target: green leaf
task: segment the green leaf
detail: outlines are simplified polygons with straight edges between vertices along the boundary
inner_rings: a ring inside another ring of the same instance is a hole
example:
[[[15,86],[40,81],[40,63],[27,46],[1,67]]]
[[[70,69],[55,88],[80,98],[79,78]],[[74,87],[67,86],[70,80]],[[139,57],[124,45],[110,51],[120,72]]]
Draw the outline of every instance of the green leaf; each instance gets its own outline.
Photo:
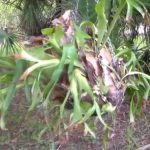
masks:
[[[147,81],[147,77],[146,79],[143,75],[142,78],[144,80],[141,80],[145,82],[143,83],[144,85],[144,89],[147,89],[145,90],[144,90],[144,94],[143,98],[146,100],[148,100],[150,97],[150,81],[148,79]]]
[[[88,27],[92,30],[93,34],[94,37],[96,33],[96,28],[93,22],[88,21],[84,21],[80,24],[80,28],[86,27],[84,28]]]
[[[133,6],[131,5],[130,4],[127,0],[127,9],[126,20],[129,21],[132,19],[133,11]]]
[[[21,52],[21,56],[22,55],[26,53],[26,55],[29,55],[26,59],[30,59],[28,57],[33,57],[38,60],[46,60],[54,58],[54,56],[52,56],[44,51],[47,51],[45,50],[50,48],[48,47],[46,47],[46,48],[42,46],[36,46],[34,47],[33,47],[28,50],[29,49],[25,50],[21,50],[24,52]]]
[[[104,131],[103,138],[103,142],[102,142],[104,146],[104,149],[108,149],[106,147],[108,143],[109,137],[109,132],[110,132],[109,128],[105,128]]]
[[[63,118],[63,114],[65,106],[66,103],[69,97],[70,93],[70,87],[65,98],[62,105],[60,107],[60,117]]]
[[[128,4],[130,7],[134,7],[142,16],[144,19],[145,14],[143,8],[142,9],[143,5],[142,2],[138,0],[126,0]]]
[[[12,82],[13,72],[3,72],[5,73],[1,73],[0,76],[0,82],[5,84],[6,82],[7,84],[10,83],[11,80]]]
[[[42,98],[42,94],[40,88],[40,78],[41,72],[40,72],[37,77],[37,79],[36,77],[33,83],[32,90],[31,88],[32,99],[32,103],[30,107],[29,106],[29,111],[32,111],[39,103]]]
[[[87,123],[83,124],[85,125],[85,130],[86,134],[88,131],[92,136],[95,140],[96,139],[96,135],[95,134],[90,128]]]
[[[14,69],[15,67],[15,60],[9,57],[0,57],[0,65],[1,67],[10,68]]]
[[[78,87],[76,79],[73,77],[72,77],[70,86],[70,90],[74,100],[74,107],[73,118],[73,122],[79,121],[82,117],[81,109],[80,105],[80,101],[78,93]]]
[[[75,37],[78,44],[78,45],[82,46],[81,47],[85,45],[85,41],[90,38],[91,38],[88,34],[83,31],[82,30],[82,29],[77,26],[75,26],[75,31],[76,31],[75,33]]]
[[[96,49],[96,46],[97,46],[96,40],[97,41],[96,35],[97,35],[97,29],[95,25],[93,22],[90,22],[90,21],[84,21],[80,25],[81,30],[83,28],[83,29],[86,29],[88,27],[89,29],[91,29],[92,32],[92,35],[89,36],[90,36],[84,39],[92,38],[92,39],[95,39],[93,40],[93,46],[95,47],[93,49]],[[80,42],[84,44],[85,41],[82,42]],[[80,41],[80,38],[81,36],[78,39]],[[90,37],[91,36],[91,37]],[[82,40],[81,40],[82,41]],[[82,45],[82,44],[81,45]]]
[[[114,28],[116,23],[119,18],[122,11],[125,6],[126,2],[126,0],[120,0],[119,3],[119,5],[114,16],[113,15],[113,20],[111,22],[109,28],[108,26],[108,31],[105,37],[104,37],[102,42],[104,43],[102,43],[104,46],[107,41],[110,35]],[[100,21],[99,25],[100,27],[100,23],[101,23]]]
[[[26,98],[28,102],[31,102],[31,88],[29,84],[28,78],[26,78],[24,82],[24,90]]]
[[[102,93],[104,94],[108,93],[108,87],[105,85],[104,84],[101,77],[98,79],[99,87],[100,88]]]
[[[83,115],[85,116],[81,119],[81,123],[86,121],[86,120],[90,118],[95,111],[95,106],[93,105],[92,107],[88,109],[88,111]]]
[[[104,126],[104,127],[108,127],[106,123],[104,121],[102,117],[102,114],[99,106],[97,102],[95,101],[97,100],[94,100],[94,104],[96,111],[97,114],[100,121]]]
[[[62,37],[63,37],[64,33],[62,29],[62,27],[58,26],[55,28],[55,32],[54,37],[59,45],[60,45]]]
[[[3,114],[0,118],[0,127],[1,129],[5,129],[5,124],[4,117]]]
[[[79,69],[75,69],[75,76],[79,86],[80,93],[84,92],[83,91],[87,92],[89,96],[93,99],[93,93],[91,88],[86,78],[83,74]]]
[[[142,72],[134,71],[128,73],[121,79],[124,80],[127,76],[136,75],[141,75],[142,77],[147,79],[150,80],[150,76]]]
[[[30,73],[37,69],[44,67],[49,66],[49,68],[51,68],[55,67],[59,64],[59,60],[57,59],[53,59],[49,60],[44,60],[37,63],[26,69],[26,70],[22,76],[22,78],[26,78]]]
[[[136,122],[135,121],[135,107],[133,97],[130,104],[130,123]]]
[[[113,106],[109,101],[108,103],[103,105],[102,108],[103,113],[104,112],[108,112],[111,113],[115,111],[116,107],[117,106]]]
[[[91,108],[92,104],[91,103],[86,101],[87,100],[83,101],[82,102],[82,98],[81,101],[80,105],[82,109],[82,113],[85,115],[90,108]]]
[[[52,30],[56,31],[49,37],[49,40],[48,40],[52,47],[54,47],[54,49],[60,53],[62,52],[62,49],[59,47],[63,46],[61,44],[61,40],[64,34],[64,32],[63,32],[61,27],[58,26],[54,29]]]
[[[51,35],[54,30],[53,28],[45,28],[41,30],[41,31],[43,35],[47,35],[47,36]]]
[[[138,91],[139,89],[138,85],[136,84],[137,82],[135,84],[135,81],[129,81],[131,82],[127,84],[128,87]]]
[[[62,56],[57,68],[56,69],[53,73],[50,81],[46,87],[44,91],[44,95],[46,96],[46,101],[48,101],[48,97],[49,97],[55,85],[58,81],[63,71],[64,67],[65,64],[69,64],[68,71],[69,80],[71,80],[70,78],[73,71],[74,66],[75,62],[79,61],[78,60],[77,53],[77,51],[74,45],[72,44],[66,44],[65,46],[64,44]]]
[[[98,42],[100,45],[102,41],[107,28],[107,23],[108,23],[105,12],[105,5],[106,1],[104,0],[100,0],[100,2],[96,5],[95,9],[97,14],[98,20],[97,29],[98,27]]]
[[[26,63],[24,60],[17,60],[16,63],[16,70],[14,74],[12,82],[9,87],[7,93],[7,94],[3,102],[1,112],[2,110],[2,114],[5,114],[7,111],[13,99],[14,93],[15,95],[17,83],[20,77],[25,69],[27,64]]]

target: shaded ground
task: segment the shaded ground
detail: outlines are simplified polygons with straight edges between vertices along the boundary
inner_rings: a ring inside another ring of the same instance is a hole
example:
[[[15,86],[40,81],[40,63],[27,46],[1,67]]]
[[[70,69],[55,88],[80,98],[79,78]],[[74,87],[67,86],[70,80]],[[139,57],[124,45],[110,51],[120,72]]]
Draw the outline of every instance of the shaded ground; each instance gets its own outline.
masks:
[[[49,128],[45,126],[45,121],[43,111],[40,106],[34,113],[27,114],[28,106],[22,95],[17,95],[12,105],[7,116],[7,126],[8,130],[4,131],[0,131],[0,150],[56,150],[54,149],[61,150],[103,150],[102,142],[104,138],[103,136],[102,138],[103,130],[101,123],[97,123],[96,135],[97,133],[97,139],[92,139],[89,135],[84,136],[82,130],[82,126],[77,128],[72,129],[71,131],[66,134],[62,134],[61,137],[57,137],[55,133],[50,131],[53,127],[53,123],[50,124]],[[115,117],[114,121],[110,123],[113,129],[109,134],[109,138],[104,149],[113,150],[133,150],[137,148],[150,143],[150,105],[141,113],[137,115],[136,124],[129,125],[129,113],[128,115],[129,105],[127,104],[123,104],[118,112]],[[50,121],[53,122],[55,121],[54,112],[51,112],[49,115]],[[105,115],[106,122],[110,122],[110,116]],[[58,130],[55,127],[53,131]]]

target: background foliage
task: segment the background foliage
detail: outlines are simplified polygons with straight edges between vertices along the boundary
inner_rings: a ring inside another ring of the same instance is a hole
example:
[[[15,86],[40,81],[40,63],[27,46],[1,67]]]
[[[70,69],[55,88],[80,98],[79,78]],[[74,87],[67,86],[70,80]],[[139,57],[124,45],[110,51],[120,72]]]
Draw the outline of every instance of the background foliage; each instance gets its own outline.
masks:
[[[130,104],[130,121],[132,124],[135,120],[135,116],[139,109],[142,109],[142,102],[149,100],[150,94],[150,75],[149,77],[150,70],[149,31],[150,25],[149,12],[149,5],[146,1],[132,0],[109,1],[102,0],[98,2],[87,0],[86,1],[80,0],[75,1],[55,0],[52,1],[48,0],[8,0],[6,1],[1,1],[1,12],[2,16],[0,23],[2,29],[0,32],[0,40],[1,44],[0,55],[1,53],[0,65],[2,69],[0,76],[1,120],[1,128],[5,128],[5,123],[4,119],[8,111],[9,106],[12,104],[14,95],[18,89],[23,88],[26,98],[29,103],[29,112],[31,112],[38,106],[42,107],[44,111],[46,125],[49,126],[50,122],[48,115],[50,110],[56,109],[57,114],[55,123],[57,123],[61,126],[60,131],[64,128],[70,127],[70,124],[84,123],[85,129],[95,138],[97,137],[92,130],[88,121],[95,114],[102,124],[104,125],[105,129],[109,129],[109,126],[103,121],[103,116],[107,111],[111,114],[114,110],[114,107],[108,103],[102,107],[99,104],[97,98],[94,94],[90,83],[82,70],[87,71],[85,67],[79,61],[76,44],[80,48],[84,48],[88,45],[85,44],[86,40],[90,37],[94,45],[92,49],[98,56],[100,47],[107,46],[110,50],[113,58],[123,59],[124,66],[121,78],[119,82],[123,82],[124,86],[126,90],[125,95]],[[51,27],[51,22],[54,18],[59,17],[64,13],[65,8],[72,8],[74,11],[74,19],[76,24],[74,37],[71,39],[70,43],[61,44],[61,39],[66,32],[60,27],[56,27],[55,30]],[[22,35],[26,35],[28,37],[31,35],[39,35],[43,34],[47,39],[43,45],[30,48],[25,47],[21,44],[17,44],[22,40]],[[53,91],[60,83],[61,76],[64,72],[68,79],[67,88],[65,87],[61,89],[64,93],[62,103],[53,103],[52,98]],[[81,103],[83,91],[86,91],[93,103]],[[81,28],[85,25],[92,30],[92,34],[88,34]],[[72,101],[73,102],[71,110],[65,109],[67,104],[71,105]],[[16,32],[19,28],[22,34],[17,37]],[[70,116],[69,121],[66,123],[64,119],[66,116]],[[45,53],[46,49],[50,49],[51,53]],[[144,29],[140,32],[140,27]],[[4,29],[6,27],[9,29]]]

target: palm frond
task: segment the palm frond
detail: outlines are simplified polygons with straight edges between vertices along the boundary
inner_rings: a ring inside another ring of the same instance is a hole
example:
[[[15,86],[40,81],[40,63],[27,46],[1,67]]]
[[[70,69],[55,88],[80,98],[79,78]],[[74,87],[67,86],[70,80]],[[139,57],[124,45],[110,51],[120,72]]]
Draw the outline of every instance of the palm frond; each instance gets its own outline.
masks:
[[[20,48],[19,44],[17,40],[17,36],[16,35],[12,33],[8,33],[5,31],[1,29],[0,30],[0,54],[3,55],[9,55],[13,53],[18,52]]]

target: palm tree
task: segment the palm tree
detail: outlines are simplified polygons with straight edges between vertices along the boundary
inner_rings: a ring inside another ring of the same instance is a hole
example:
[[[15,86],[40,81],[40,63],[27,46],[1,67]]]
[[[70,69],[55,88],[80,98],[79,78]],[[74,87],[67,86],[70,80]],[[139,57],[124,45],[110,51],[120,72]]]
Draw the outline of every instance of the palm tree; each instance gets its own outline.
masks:
[[[50,25],[51,20],[53,16],[57,12],[59,12],[58,9],[60,10],[60,5],[58,8],[59,3],[61,3],[61,1],[53,0],[13,0],[6,0],[8,1],[3,1],[3,3],[14,7],[20,11],[20,24],[21,28],[25,31],[26,34],[32,35],[36,35],[40,34],[41,29]]]

